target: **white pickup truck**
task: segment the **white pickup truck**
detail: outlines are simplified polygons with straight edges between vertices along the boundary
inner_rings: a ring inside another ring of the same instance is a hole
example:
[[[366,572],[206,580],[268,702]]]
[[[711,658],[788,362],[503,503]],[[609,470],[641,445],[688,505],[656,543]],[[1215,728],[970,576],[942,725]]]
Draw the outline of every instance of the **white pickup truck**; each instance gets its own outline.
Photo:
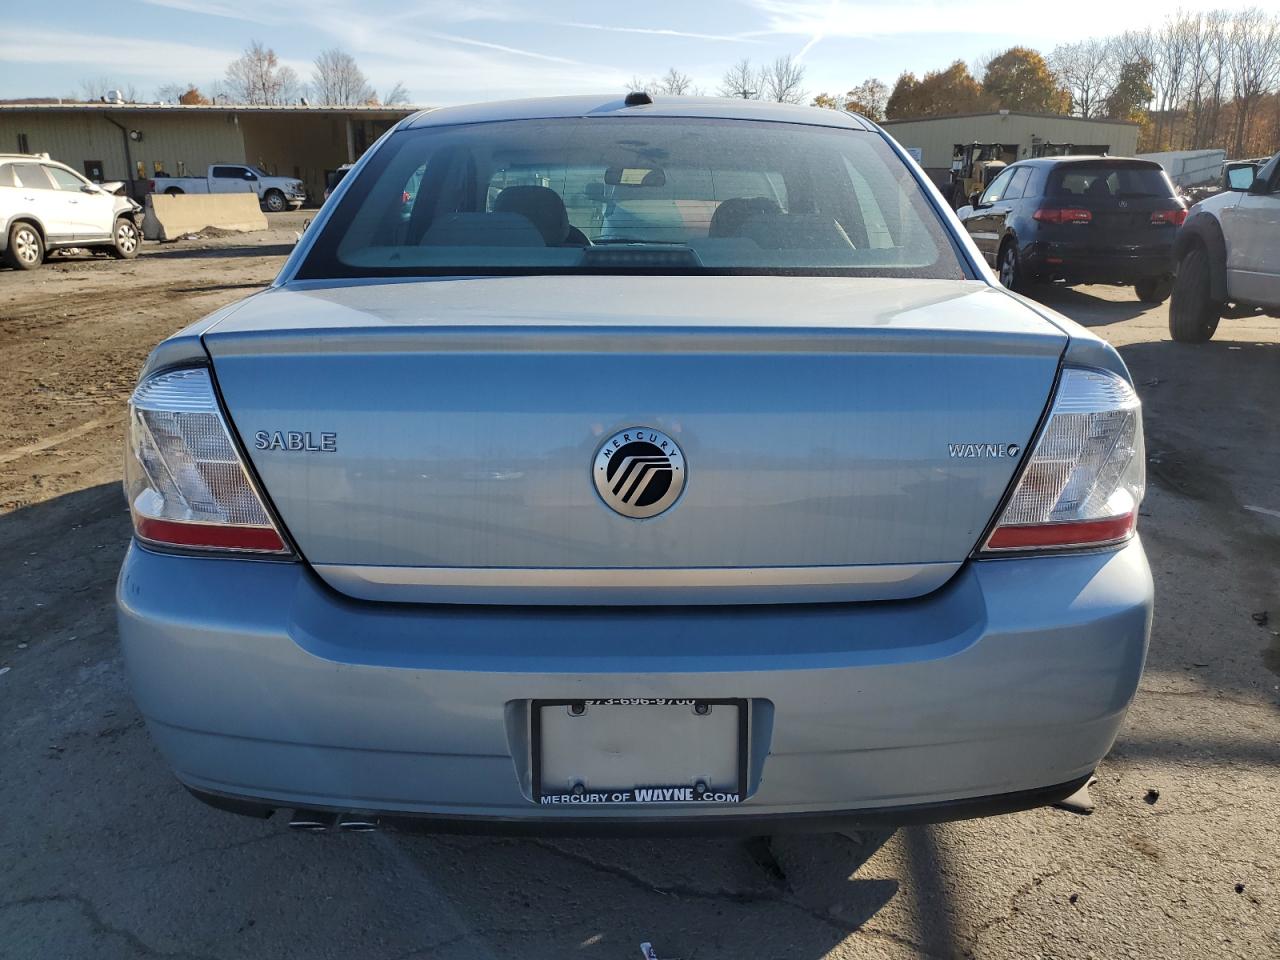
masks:
[[[252,192],[257,194],[263,208],[274,213],[301,206],[306,199],[304,183],[297,179],[269,175],[256,166],[240,163],[216,163],[209,166],[206,177],[175,177],[159,174],[150,182],[150,192],[172,195],[185,194]]]

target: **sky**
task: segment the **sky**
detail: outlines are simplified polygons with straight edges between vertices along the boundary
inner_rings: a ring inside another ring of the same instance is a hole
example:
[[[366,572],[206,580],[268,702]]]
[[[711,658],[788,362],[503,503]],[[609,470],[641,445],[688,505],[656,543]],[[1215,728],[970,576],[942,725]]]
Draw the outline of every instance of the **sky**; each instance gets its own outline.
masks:
[[[309,0],[140,0],[127,6],[128,17],[105,15],[101,4],[70,0],[48,6],[0,0],[0,98],[76,95],[82,81],[108,77],[119,87],[135,86],[140,99],[151,100],[160,85],[191,82],[207,91],[251,40],[262,40],[306,80],[317,52],[336,46],[351,53],[379,92],[401,81],[415,104],[442,105],[527,96],[621,91],[632,77],[654,77],[673,66],[692,77],[700,92],[715,96],[723,71],[742,57],[760,63],[788,53],[804,63],[807,93],[839,93],[871,76],[891,84],[901,72],[942,68],[957,58],[970,62],[1017,43],[1047,52],[1057,44],[1159,23],[1174,7],[1166,0],[1071,0],[1065,5],[1042,3],[996,6],[946,0],[645,0],[634,4],[556,0]],[[1250,0],[1181,1],[1182,10],[1248,6]]]

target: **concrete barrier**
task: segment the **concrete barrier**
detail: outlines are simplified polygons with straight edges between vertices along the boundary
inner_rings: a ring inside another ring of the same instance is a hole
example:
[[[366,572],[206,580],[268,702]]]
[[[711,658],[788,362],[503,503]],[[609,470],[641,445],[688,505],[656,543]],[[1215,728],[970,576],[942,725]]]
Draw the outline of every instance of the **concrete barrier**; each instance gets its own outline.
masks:
[[[144,237],[149,240],[173,240],[187,234],[198,233],[207,228],[244,232],[263,231],[267,229],[267,222],[256,195],[251,193],[227,194],[180,194],[176,195],[150,194],[146,198],[143,226]]]

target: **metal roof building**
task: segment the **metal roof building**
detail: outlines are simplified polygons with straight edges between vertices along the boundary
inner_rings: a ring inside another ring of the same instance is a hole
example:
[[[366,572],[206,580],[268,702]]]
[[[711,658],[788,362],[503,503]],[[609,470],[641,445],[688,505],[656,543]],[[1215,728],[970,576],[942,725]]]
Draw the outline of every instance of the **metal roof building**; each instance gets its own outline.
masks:
[[[1020,159],[1036,156],[1038,148],[1046,144],[1072,144],[1076,154],[1109,154],[1115,156],[1133,156],[1137,150],[1139,125],[1127,121],[1087,119],[1059,115],[997,111],[995,112],[885,121],[881,126],[905,148],[919,148],[924,155],[920,165],[936,179],[950,170],[953,151],[956,144],[997,143],[1004,145]]]
[[[136,195],[146,191],[146,181],[162,171],[172,175],[203,175],[210,164],[220,161],[254,163],[272,174],[297,177],[305,182],[310,196],[318,201],[324,191],[326,174],[345,162],[352,162],[390,126],[419,108],[145,104],[107,102],[0,104],[0,151],[47,154],[98,181],[129,180]]]

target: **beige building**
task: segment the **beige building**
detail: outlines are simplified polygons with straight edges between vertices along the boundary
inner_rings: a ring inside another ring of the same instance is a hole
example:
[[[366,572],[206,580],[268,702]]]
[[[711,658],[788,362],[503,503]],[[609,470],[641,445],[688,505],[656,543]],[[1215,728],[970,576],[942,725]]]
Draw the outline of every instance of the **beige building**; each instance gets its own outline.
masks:
[[[323,196],[327,173],[358,158],[384,131],[415,109],[374,107],[245,106],[97,103],[0,104],[0,152],[44,153],[98,181],[131,180],[135,195],[146,192],[146,182],[160,171],[176,176],[204,176],[208,166],[219,161],[253,163],[273,175],[297,177],[306,183],[309,197],[317,203]]]
[[[958,144],[1003,144],[1009,161],[1061,152],[1066,144],[1074,154],[1109,154],[1115,156],[1133,156],[1137,150],[1139,126],[1127,121],[1084,119],[1067,116],[1000,111],[987,113],[886,121],[882,125],[905,149],[918,148],[922,154],[921,165],[939,185],[945,184],[950,172],[954,149]]]

